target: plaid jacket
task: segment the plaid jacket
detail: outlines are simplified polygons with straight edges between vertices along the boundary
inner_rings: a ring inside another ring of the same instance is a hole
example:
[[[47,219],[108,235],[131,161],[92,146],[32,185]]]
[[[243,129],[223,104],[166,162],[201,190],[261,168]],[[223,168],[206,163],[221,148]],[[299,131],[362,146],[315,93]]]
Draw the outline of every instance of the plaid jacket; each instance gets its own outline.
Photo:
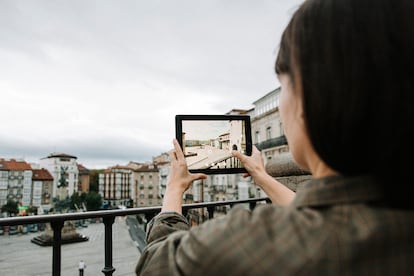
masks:
[[[382,193],[370,177],[347,178],[339,177],[329,177],[322,179],[309,181],[296,195],[294,202],[288,207],[280,207],[270,204],[257,207],[253,212],[237,205],[227,215],[207,221],[198,226],[190,227],[186,218],[176,213],[161,213],[152,219],[147,228],[147,244],[136,266],[136,275],[311,275],[414,275],[414,212],[381,207]]]

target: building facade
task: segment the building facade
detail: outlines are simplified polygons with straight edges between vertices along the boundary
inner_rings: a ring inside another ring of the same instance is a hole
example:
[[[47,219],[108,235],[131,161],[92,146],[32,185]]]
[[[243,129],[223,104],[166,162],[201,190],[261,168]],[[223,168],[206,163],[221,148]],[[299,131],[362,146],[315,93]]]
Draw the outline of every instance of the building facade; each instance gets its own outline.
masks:
[[[53,153],[39,160],[41,168],[47,169],[51,174],[54,180],[53,182],[52,195],[53,199],[58,196],[58,188],[62,188],[66,189],[67,195],[70,196],[75,192],[77,192],[78,188],[79,178],[78,180],[79,173],[78,166],[76,161],[77,157],[68,154],[62,153]]]
[[[126,166],[117,165],[107,169],[102,173],[99,174],[99,193],[102,197],[103,205],[109,208],[120,207],[125,206],[129,206],[133,191],[132,189],[133,183],[133,169]]]
[[[32,181],[32,169],[30,165],[23,160],[9,159],[0,159],[0,206],[1,206],[7,203],[7,200],[12,200],[16,202],[22,206],[30,206],[32,203],[32,196],[33,192]]]
[[[153,163],[149,164],[143,164],[139,167],[134,170],[134,187],[135,193],[133,199],[134,207],[155,206],[162,204],[162,198],[159,192],[159,175],[158,166]]]
[[[158,186],[158,195],[161,199],[164,196],[167,185],[168,177],[170,170],[170,161],[169,154],[167,153],[163,153],[158,156],[154,157],[153,158],[153,163],[157,166],[158,170],[159,179]]]
[[[285,137],[282,123],[280,118],[279,107],[280,87],[268,93],[254,102],[254,108],[250,111],[252,135],[252,142],[261,150],[263,159],[265,163],[269,160],[278,155],[290,151]]]
[[[43,168],[41,169],[33,169],[33,174],[32,178],[33,186],[33,198],[32,205],[37,207],[41,207],[42,210],[47,211],[52,208],[52,202],[53,182],[53,178],[49,171]]]
[[[85,167],[81,164],[77,164],[79,173],[78,178],[78,182],[77,191],[80,193],[88,193],[90,188],[90,171]]]

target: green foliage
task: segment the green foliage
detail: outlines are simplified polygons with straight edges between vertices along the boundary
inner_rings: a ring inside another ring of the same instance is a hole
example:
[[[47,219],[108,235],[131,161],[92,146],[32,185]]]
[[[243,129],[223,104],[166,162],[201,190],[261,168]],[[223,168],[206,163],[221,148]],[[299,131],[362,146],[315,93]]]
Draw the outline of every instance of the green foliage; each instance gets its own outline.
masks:
[[[86,206],[88,211],[92,211],[99,210],[102,205],[102,198],[100,194],[96,192],[92,191],[85,195]]]
[[[99,192],[99,174],[104,172],[104,170],[102,169],[100,170],[90,170],[90,185],[89,189],[90,191]]]
[[[7,202],[6,204],[2,206],[1,210],[2,212],[6,212],[10,214],[17,214],[18,212],[18,203],[13,200],[7,200]]]
[[[71,197],[71,208],[74,210],[82,209],[84,204],[86,203],[86,196],[87,194],[83,192],[79,195],[78,193],[74,193]]]
[[[70,198],[68,197],[64,198],[66,199],[60,200],[57,198],[53,198],[54,212],[59,213],[63,213],[67,211],[71,208],[72,203]]]
[[[34,206],[30,206],[27,210],[27,213],[30,214],[37,214],[38,207]]]

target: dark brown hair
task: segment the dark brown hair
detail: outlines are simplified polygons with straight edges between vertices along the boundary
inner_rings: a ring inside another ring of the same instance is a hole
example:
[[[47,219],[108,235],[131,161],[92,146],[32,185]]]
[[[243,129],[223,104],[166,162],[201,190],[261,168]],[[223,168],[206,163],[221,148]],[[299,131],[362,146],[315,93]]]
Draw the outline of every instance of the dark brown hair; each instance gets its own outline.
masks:
[[[414,1],[410,0],[306,0],[294,14],[282,36],[275,68],[278,74],[286,73],[292,78],[294,87],[300,87],[307,130],[315,150],[330,167],[344,175],[357,175],[368,174],[376,176],[386,190],[389,204],[395,206],[413,205],[405,190],[412,181],[411,171],[413,154],[414,138]]]

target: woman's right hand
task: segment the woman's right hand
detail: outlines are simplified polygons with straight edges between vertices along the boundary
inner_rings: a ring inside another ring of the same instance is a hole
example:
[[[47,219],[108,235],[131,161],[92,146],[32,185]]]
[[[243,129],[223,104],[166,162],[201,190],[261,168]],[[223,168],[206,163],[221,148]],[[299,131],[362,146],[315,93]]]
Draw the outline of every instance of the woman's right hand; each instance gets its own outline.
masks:
[[[243,164],[248,173],[243,174],[244,177],[252,176],[254,178],[261,174],[262,173],[266,173],[264,163],[261,154],[261,152],[253,145],[252,149],[252,153],[251,156],[246,155],[241,153],[241,152],[233,150],[232,155],[239,159]]]
[[[237,151],[233,151],[232,155],[239,159],[242,162],[248,173],[242,175],[245,177],[252,176],[256,185],[263,189],[263,190],[274,203],[280,205],[289,205],[295,197],[295,193],[280,182],[278,181],[267,173],[264,164],[261,153],[254,145],[253,147],[251,156],[245,155]]]

